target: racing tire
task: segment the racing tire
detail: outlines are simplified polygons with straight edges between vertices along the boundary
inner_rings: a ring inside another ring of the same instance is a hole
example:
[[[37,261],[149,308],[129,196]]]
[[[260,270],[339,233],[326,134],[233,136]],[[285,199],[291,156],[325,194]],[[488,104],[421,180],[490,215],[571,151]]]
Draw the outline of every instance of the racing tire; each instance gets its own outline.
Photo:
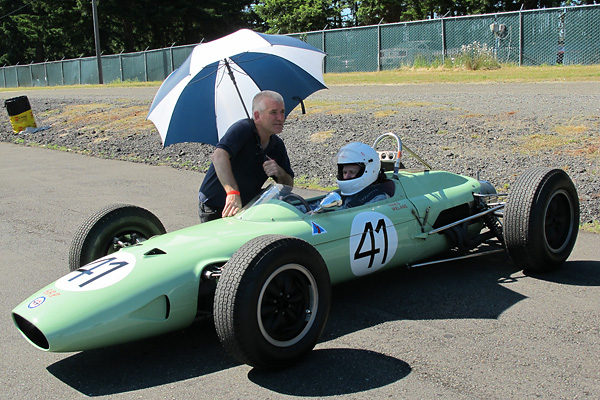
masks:
[[[316,249],[303,240],[279,235],[265,235],[254,239],[243,245],[223,267],[222,274],[218,281],[214,301],[214,320],[217,334],[226,351],[239,361],[259,369],[268,370],[284,368],[298,362],[314,348],[325,326],[329,314],[331,299],[331,287],[329,274],[324,261]]]
[[[160,220],[151,212],[138,206],[126,204],[112,204],[101,209],[89,217],[77,230],[71,244],[69,254],[69,269],[73,271],[90,262],[117,251],[122,247],[135,244],[157,235],[165,234],[166,230]],[[120,246],[116,244],[117,240],[121,242]]]
[[[572,251],[578,234],[580,210],[578,197],[575,186],[566,172],[560,169],[540,168],[531,168],[518,177],[513,185],[505,208],[504,223],[504,235],[505,243],[509,256],[514,263],[525,270],[536,272],[547,272],[557,268],[566,261]]]

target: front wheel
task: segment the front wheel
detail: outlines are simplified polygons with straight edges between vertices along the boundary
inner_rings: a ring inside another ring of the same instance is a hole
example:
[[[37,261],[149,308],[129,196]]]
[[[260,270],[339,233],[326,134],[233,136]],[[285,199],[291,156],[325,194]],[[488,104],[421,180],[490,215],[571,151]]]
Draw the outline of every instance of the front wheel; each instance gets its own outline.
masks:
[[[330,278],[323,259],[313,246],[300,239],[276,235],[267,235],[253,239],[241,247],[223,267],[223,271],[217,285],[214,302],[214,317],[216,330],[220,340],[227,351],[239,361],[261,369],[277,369],[296,363],[313,349],[325,326],[328,317],[331,299]]]
[[[120,248],[136,244],[156,235],[164,234],[166,230],[160,220],[152,213],[144,208],[127,204],[115,204],[105,207],[89,217],[80,227],[74,236],[69,253],[69,269],[73,271],[90,262],[119,250]]]
[[[578,233],[580,212],[579,207],[579,201],[574,184],[566,172],[560,169],[538,168],[532,168],[518,177],[514,184],[506,205],[504,223],[504,235],[506,247],[509,255],[513,262],[524,269],[539,272],[545,272],[555,269],[566,261],[574,246]]]

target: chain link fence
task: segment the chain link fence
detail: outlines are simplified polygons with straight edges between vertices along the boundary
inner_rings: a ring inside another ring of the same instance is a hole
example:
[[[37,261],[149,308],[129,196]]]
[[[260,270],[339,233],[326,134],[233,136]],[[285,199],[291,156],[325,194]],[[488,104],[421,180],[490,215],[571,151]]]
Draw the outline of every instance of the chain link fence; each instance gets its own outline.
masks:
[[[411,22],[303,33],[290,35],[304,40],[327,53],[325,73],[360,71],[366,72],[397,69],[406,66],[448,65],[454,58],[469,48],[483,49],[492,53],[498,62],[526,66],[565,64],[600,64],[600,5],[590,5],[470,16],[454,17]]]
[[[547,65],[600,64],[600,5],[588,5],[459,17],[439,18],[431,20],[299,33],[290,35],[305,41],[327,53],[324,68],[324,73],[391,70],[407,66],[419,67],[451,64],[453,59],[469,48],[484,49],[494,55],[498,62],[524,66]],[[187,45],[133,53],[101,56],[104,82],[127,81],[162,81],[185,61],[195,45]],[[0,87],[19,87],[98,84],[98,65],[96,57],[82,58],[24,65],[0,67]]]
[[[101,56],[103,77],[104,83],[132,81],[144,82],[149,81],[162,81],[185,61],[196,45],[187,45],[140,52]],[[10,66],[0,68],[0,87],[27,87],[93,84],[98,84],[98,65],[96,57],[86,57],[82,58],[24,65]]]

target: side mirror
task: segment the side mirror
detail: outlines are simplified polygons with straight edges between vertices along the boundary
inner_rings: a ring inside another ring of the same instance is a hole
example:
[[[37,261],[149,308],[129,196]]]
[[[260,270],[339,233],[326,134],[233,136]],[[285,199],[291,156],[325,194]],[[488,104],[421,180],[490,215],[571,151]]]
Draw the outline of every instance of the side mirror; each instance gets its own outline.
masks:
[[[313,212],[315,213],[319,213],[327,210],[331,210],[337,208],[341,206],[343,202],[341,196],[338,192],[333,191],[327,194],[321,201],[319,205]]]

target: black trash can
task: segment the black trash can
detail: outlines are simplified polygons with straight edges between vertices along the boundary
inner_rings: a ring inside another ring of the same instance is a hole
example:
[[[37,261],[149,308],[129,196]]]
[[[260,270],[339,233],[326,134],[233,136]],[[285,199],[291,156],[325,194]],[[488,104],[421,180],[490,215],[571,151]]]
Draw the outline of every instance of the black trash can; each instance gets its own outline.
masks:
[[[37,127],[29,101],[27,96],[20,96],[5,100],[4,105],[8,112],[14,132],[17,133],[28,127],[36,128]]]

